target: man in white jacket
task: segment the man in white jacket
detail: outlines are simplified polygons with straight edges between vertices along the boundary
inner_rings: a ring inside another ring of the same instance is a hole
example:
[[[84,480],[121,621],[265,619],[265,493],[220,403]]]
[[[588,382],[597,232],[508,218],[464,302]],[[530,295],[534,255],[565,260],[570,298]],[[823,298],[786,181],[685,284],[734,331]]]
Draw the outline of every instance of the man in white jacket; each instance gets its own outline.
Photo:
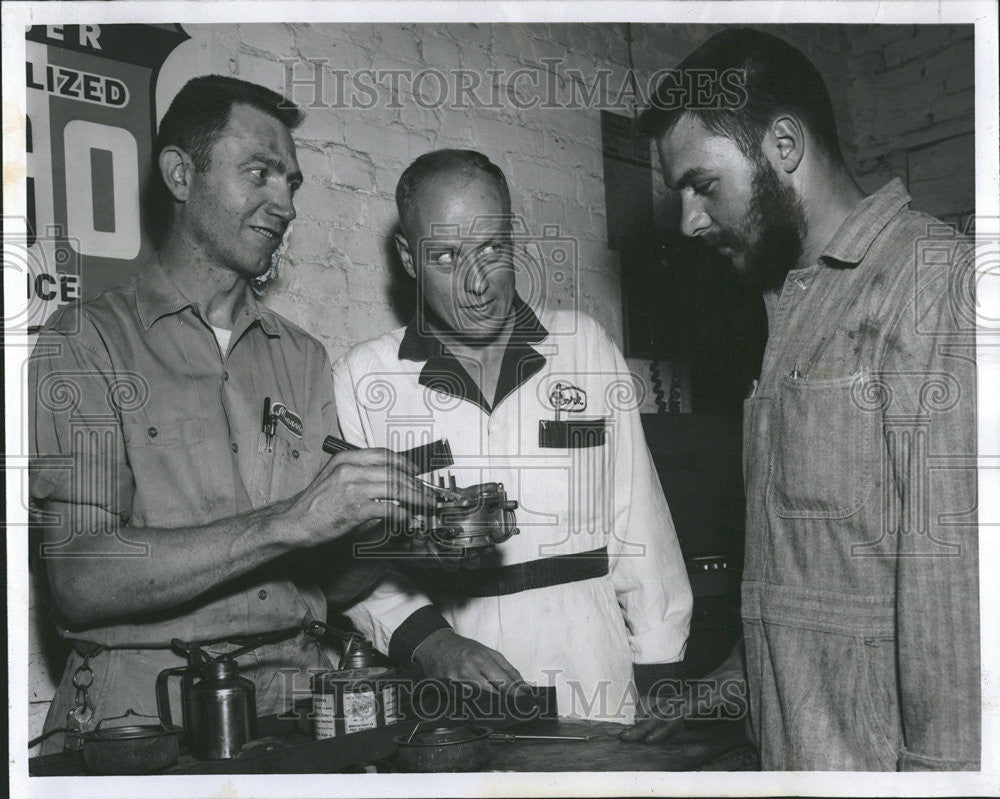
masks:
[[[395,237],[403,266],[418,285],[418,308],[411,324],[355,347],[334,366],[336,400],[343,435],[357,445],[403,449],[409,441],[449,438],[456,462],[450,471],[459,486],[499,481],[519,503],[516,534],[471,569],[417,568],[405,559],[371,594],[346,611],[353,622],[396,662],[417,661],[427,674],[495,686],[523,680],[556,687],[559,714],[631,722],[635,711],[635,685],[642,691],[658,678],[679,676],[693,607],[690,587],[672,521],[643,436],[632,382],[622,355],[603,329],[584,312],[533,310],[516,295],[510,194],[503,173],[484,156],[473,151],[441,150],[421,156],[403,172],[396,193],[402,231]]]

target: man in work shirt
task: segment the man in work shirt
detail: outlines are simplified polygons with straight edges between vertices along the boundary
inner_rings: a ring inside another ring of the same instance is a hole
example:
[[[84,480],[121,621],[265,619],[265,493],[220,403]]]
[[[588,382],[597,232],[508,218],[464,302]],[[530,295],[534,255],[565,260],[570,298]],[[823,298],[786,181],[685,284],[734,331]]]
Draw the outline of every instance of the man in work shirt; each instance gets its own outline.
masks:
[[[154,154],[170,214],[158,253],[129,284],[57,311],[40,336],[30,363],[31,498],[44,533],[44,552],[58,629],[76,643],[46,720],[46,731],[69,725],[82,730],[129,710],[155,715],[154,682],[159,671],[185,663],[170,647],[172,638],[203,644],[213,655],[236,648],[235,640],[325,619],[327,602],[320,582],[302,574],[301,561],[326,559],[334,573],[339,561],[328,545],[383,514],[386,498],[420,510],[429,498],[404,459],[383,451],[350,452],[331,459],[321,451],[324,436],[338,432],[328,357],[321,343],[256,301],[250,284],[266,272],[294,212],[293,195],[302,180],[290,131],[299,121],[299,111],[270,90],[231,78],[207,75],[190,81],[177,95],[161,124]],[[240,658],[244,674],[256,683],[257,711],[262,715],[283,711],[295,689],[308,689],[308,670],[331,667],[316,641],[301,634]],[[265,399],[279,411],[269,435],[261,429]],[[48,740],[45,753],[61,749],[62,736]]]
[[[731,30],[714,36],[682,62],[640,121],[658,147],[667,183],[681,193],[683,233],[701,237],[731,259],[738,273],[762,289],[770,323],[761,375],[744,409],[744,456],[747,511],[742,603],[745,642],[715,674],[713,696],[695,711],[707,715],[741,684],[749,691],[751,725],[765,770],[853,770],[978,769],[980,757],[979,597],[976,514],[975,346],[971,297],[971,251],[942,223],[908,209],[910,199],[898,178],[866,198],[848,172],[841,157],[830,99],[819,73],[801,53],[775,37],[751,30]],[[745,81],[745,96],[716,110],[697,110],[667,98],[687,69],[719,75],[736,69]],[[681,705],[667,701],[653,716],[622,736],[628,740],[662,741],[682,726]]]
[[[403,172],[396,194],[402,232],[395,237],[403,266],[418,283],[418,308],[411,324],[354,348],[334,366],[338,411],[344,436],[358,445],[385,446],[419,436],[449,439],[457,462],[451,473],[460,487],[497,481],[521,504],[515,514],[520,531],[472,568],[419,570],[403,566],[346,614],[398,663],[415,659],[428,672],[489,685],[526,681],[556,687],[560,714],[630,721],[634,712],[633,671],[641,689],[656,676],[678,675],[693,607],[689,583],[670,515],[643,437],[630,376],[620,352],[599,325],[583,312],[532,310],[515,293],[510,195],[503,173],[483,155],[472,151],[442,150],[422,155]]]

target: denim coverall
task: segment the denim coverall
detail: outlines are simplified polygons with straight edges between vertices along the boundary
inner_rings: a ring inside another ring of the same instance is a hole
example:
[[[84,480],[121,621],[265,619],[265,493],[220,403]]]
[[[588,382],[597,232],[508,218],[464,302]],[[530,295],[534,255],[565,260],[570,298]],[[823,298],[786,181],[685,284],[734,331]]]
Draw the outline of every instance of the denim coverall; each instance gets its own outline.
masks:
[[[744,408],[744,468],[747,492],[747,539],[742,601],[752,721],[764,770],[978,769],[980,753],[980,688],[976,487],[975,362],[970,263],[968,246],[941,222],[908,210],[909,196],[896,179],[857,205],[814,265],[790,272],[769,310],[769,337],[759,382]]]

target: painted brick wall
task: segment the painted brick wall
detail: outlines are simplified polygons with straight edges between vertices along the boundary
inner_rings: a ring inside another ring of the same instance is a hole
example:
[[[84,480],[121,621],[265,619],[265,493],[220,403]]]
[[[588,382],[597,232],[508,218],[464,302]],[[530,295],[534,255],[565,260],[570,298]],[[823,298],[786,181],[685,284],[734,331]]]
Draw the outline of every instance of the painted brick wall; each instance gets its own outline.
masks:
[[[327,59],[322,76],[323,107],[308,108],[308,119],[295,133],[306,181],[295,203],[299,211],[282,274],[267,302],[317,336],[335,358],[355,343],[405,323],[412,311],[410,285],[397,264],[391,237],[396,221],[393,193],[401,171],[417,155],[439,147],[465,147],[483,151],[504,169],[512,190],[514,210],[528,221],[531,244],[549,225],[574,239],[578,265],[558,285],[534,266],[531,256],[539,247],[524,248],[518,287],[527,298],[554,307],[569,307],[577,301],[621,340],[621,311],[617,257],[606,245],[599,109],[593,108],[488,108],[460,107],[455,69],[482,77],[475,96],[488,101],[492,88],[488,70],[501,70],[500,87],[518,92],[525,102],[541,94],[532,81],[555,81],[561,99],[572,98],[571,82],[561,73],[564,68],[590,74],[603,67],[615,75],[609,83],[620,86],[627,66],[624,26],[554,25],[491,26],[459,24],[455,25],[329,26],[289,25],[192,26],[187,29],[204,45],[212,70],[252,80],[279,90],[285,86],[285,57],[301,58],[293,73],[296,81],[311,80],[316,73],[308,61]],[[404,71],[396,96],[382,90],[371,108],[339,108],[336,71],[375,69]],[[448,84],[446,103],[435,106],[442,84],[432,75],[416,80],[424,69],[442,70]],[[316,84],[297,84],[292,97],[307,107],[315,94]]]
[[[974,211],[975,193],[973,32],[970,26],[904,26],[876,26],[849,38],[848,72],[852,88],[852,112],[855,135],[853,165],[863,189],[871,191],[891,176],[901,177],[910,190],[914,207],[963,228]]]
[[[910,191],[913,208],[932,214],[964,230],[974,209],[975,194],[973,29],[967,25],[853,25],[836,27],[802,24],[753,26],[786,39],[807,54],[823,76],[831,96],[845,160],[864,191],[873,192],[894,176],[901,178]],[[716,26],[696,25],[688,26],[650,26],[636,29],[637,68],[654,69],[659,52],[688,52],[720,28]],[[661,223],[671,225],[674,205],[661,181],[655,184]]]
[[[504,169],[511,184],[515,211],[524,215],[534,237],[522,237],[526,265],[546,255],[545,225],[575,240],[578,267],[559,281],[525,265],[518,281],[524,296],[553,307],[571,307],[576,301],[621,340],[621,304],[617,255],[607,249],[599,108],[434,107],[435,83],[428,77],[419,100],[401,78],[399,92],[366,108],[335,107],[337,70],[398,69],[414,75],[422,69],[465,70],[481,77],[480,96],[490,99],[491,70],[502,70],[501,84],[522,88],[522,100],[541,95],[513,77],[522,68],[553,82],[560,102],[585,96],[589,77],[605,69],[612,97],[624,83],[628,60],[625,25],[549,24],[511,26],[472,25],[247,25],[186,27],[192,38],[171,57],[192,75],[212,72],[234,75],[283,91],[287,57],[301,60],[294,76],[301,81],[315,75],[305,62],[324,58],[322,101],[296,133],[300,163],[307,178],[296,202],[299,211],[282,274],[266,301],[319,338],[335,358],[353,344],[405,323],[412,296],[396,260],[390,237],[395,224],[394,187],[403,168],[420,153],[439,147],[469,147],[485,152]],[[925,29],[909,26],[832,29],[815,26],[776,26],[770,29],[805,49],[830,84],[846,156],[867,191],[895,174],[909,183],[915,206],[955,222],[973,210],[972,87],[971,31],[960,29]],[[29,730],[38,733],[62,663],[62,651],[47,622],[43,604],[31,602]],[[656,68],[672,66],[717,27],[632,26],[634,64],[641,87]],[[657,175],[658,221],[670,225],[668,195]],[[300,84],[294,98],[308,108],[316,87]],[[450,106],[458,104],[453,84],[449,89]]]

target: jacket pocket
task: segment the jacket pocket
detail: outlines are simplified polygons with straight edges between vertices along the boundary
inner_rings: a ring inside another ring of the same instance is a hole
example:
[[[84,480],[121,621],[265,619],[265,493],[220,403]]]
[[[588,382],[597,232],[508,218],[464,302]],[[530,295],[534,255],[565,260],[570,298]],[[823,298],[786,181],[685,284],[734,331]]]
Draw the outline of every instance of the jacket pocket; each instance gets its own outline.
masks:
[[[785,377],[781,382],[775,416],[772,499],[777,515],[786,518],[844,519],[857,513],[865,504],[875,487],[873,468],[878,412],[862,403],[869,379],[864,371],[848,377],[818,380]]]
[[[765,770],[882,771],[895,769],[897,755],[887,736],[888,708],[884,694],[872,701],[865,639],[855,635],[840,634],[765,622],[763,626],[763,670],[756,688],[762,694],[755,709],[760,715],[759,722],[762,766]]]

